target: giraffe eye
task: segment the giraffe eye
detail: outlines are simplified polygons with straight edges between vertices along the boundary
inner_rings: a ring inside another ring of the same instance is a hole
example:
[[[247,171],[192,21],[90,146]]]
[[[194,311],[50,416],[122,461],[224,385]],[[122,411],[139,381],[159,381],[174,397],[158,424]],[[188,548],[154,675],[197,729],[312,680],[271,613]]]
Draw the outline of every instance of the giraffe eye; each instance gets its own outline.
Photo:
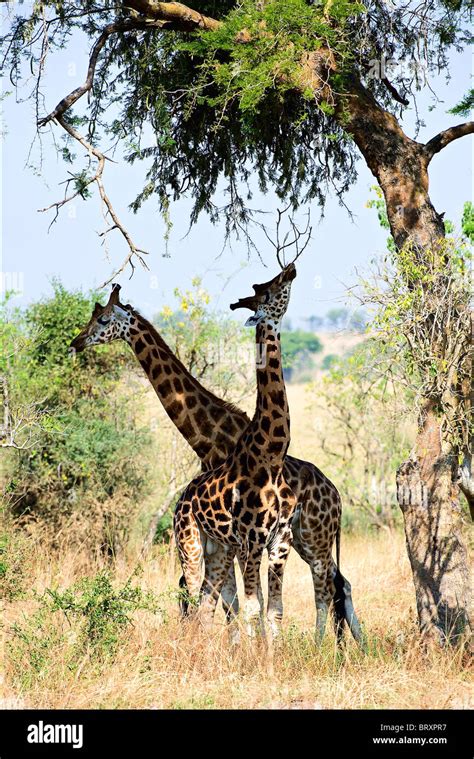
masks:
[[[268,303],[270,299],[270,292],[267,291],[265,295],[265,303]]]
[[[97,319],[98,323],[105,326],[105,325],[109,323],[110,319],[110,318],[102,316]]]

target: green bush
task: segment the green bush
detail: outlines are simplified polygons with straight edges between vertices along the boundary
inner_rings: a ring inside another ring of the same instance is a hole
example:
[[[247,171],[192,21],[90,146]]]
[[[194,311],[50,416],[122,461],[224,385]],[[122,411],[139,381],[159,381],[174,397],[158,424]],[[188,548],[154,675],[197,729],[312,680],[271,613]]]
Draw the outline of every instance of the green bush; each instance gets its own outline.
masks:
[[[75,671],[87,661],[93,664],[113,661],[119,647],[127,641],[127,633],[133,628],[133,615],[138,611],[164,615],[159,597],[132,584],[133,576],[122,585],[117,587],[113,584],[110,572],[102,571],[95,576],[83,578],[64,590],[47,588],[42,595],[35,598],[37,609],[32,613],[26,614],[10,627],[6,650],[19,685],[26,690],[39,681],[46,681],[62,675],[62,670]]]
[[[33,304],[24,311],[4,309],[1,315],[1,331],[7,340],[5,355],[0,364],[0,372],[7,378],[12,424],[25,415],[25,422],[16,441],[20,448],[10,453],[7,470],[6,487],[12,515],[24,521],[35,521],[48,528],[52,535],[67,534],[69,539],[100,547],[108,552],[116,551],[125,539],[132,521],[135,506],[147,491],[147,448],[150,441],[150,430],[139,425],[137,398],[126,391],[125,380],[136,368],[135,359],[125,344],[117,343],[84,351],[72,358],[68,351],[71,340],[89,320],[97,294],[70,293],[55,280],[53,296]],[[67,522],[71,529],[63,530]]]
[[[99,656],[113,656],[121,639],[121,633],[132,624],[132,614],[139,609],[155,613],[161,612],[161,607],[158,600],[153,593],[132,585],[131,579],[118,589],[113,587],[110,571],[101,571],[96,576],[83,578],[65,591],[49,589],[45,592],[51,600],[50,612],[62,611],[69,620],[74,619],[79,623],[79,633],[78,644],[81,651],[89,645]]]

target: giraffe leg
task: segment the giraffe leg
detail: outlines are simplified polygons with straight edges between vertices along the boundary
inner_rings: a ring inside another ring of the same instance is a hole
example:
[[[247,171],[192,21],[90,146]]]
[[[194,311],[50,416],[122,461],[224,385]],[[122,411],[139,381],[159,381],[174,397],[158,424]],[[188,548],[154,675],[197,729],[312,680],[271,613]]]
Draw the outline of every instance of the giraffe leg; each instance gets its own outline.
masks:
[[[275,637],[279,634],[283,615],[283,603],[282,596],[284,571],[291,547],[292,541],[291,525],[288,525],[281,534],[276,544],[272,545],[269,554],[268,583],[268,595],[267,618],[271,636]]]
[[[321,642],[324,637],[329,607],[332,599],[332,579],[329,575],[325,561],[315,559],[311,562],[310,566],[313,582],[316,610],[316,629],[315,633],[317,642]]]
[[[264,600],[261,585],[260,570],[263,548],[259,545],[253,547],[253,550],[249,550],[245,567],[244,576],[244,590],[245,594],[244,615],[245,624],[247,633],[250,637],[254,637],[256,633],[256,628],[259,628],[263,635],[265,634],[264,621]]]
[[[198,602],[201,584],[204,550],[202,534],[191,512],[183,508],[184,504],[179,501],[174,516],[174,531],[177,550],[183,574],[179,581],[179,586],[185,592],[180,599],[180,610],[183,617],[190,615],[191,611],[190,606],[193,601]]]
[[[230,546],[216,543],[208,538],[206,542],[205,567],[205,574],[200,593],[200,603],[198,615],[203,624],[207,625],[212,623],[217,603],[227,576],[232,565],[236,550],[235,546]]]
[[[230,567],[221,592],[222,599],[222,603],[225,613],[227,622],[230,623],[235,619],[239,611],[239,604],[234,563],[232,563]]]

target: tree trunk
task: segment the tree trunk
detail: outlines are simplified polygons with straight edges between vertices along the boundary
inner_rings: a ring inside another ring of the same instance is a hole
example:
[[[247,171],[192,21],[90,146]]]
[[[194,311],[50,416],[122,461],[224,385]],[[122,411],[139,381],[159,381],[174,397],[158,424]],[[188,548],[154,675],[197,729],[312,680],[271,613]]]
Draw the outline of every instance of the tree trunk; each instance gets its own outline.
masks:
[[[471,634],[471,590],[467,552],[463,537],[463,519],[460,501],[458,447],[443,434],[443,413],[436,410],[432,399],[426,399],[425,408],[420,416],[415,448],[410,457],[397,471],[397,493],[399,505],[403,513],[407,550],[413,574],[420,631],[425,637],[439,643],[457,643]],[[422,258],[425,253],[432,252],[443,237],[440,233],[440,218],[432,206],[428,194],[427,170],[422,158],[413,173],[413,162],[409,171],[419,177],[420,184],[407,181],[405,172],[403,193],[399,191],[400,173],[385,177],[384,190],[388,214],[395,242],[400,249],[407,242],[414,243],[416,254]],[[447,387],[443,399],[450,411],[460,406],[459,389]],[[408,208],[404,205],[411,200],[412,204]]]
[[[457,457],[442,452],[440,423],[432,409],[423,413],[419,428],[415,450],[410,459],[401,465],[397,473],[397,497],[404,519],[407,550],[413,574],[419,623],[422,634],[442,644],[449,642],[456,643],[469,632],[470,588],[467,552],[462,539],[463,521],[459,500],[459,490],[456,484],[457,468]]]
[[[416,446],[410,457],[397,471],[397,491],[399,504],[403,514],[407,549],[414,579],[419,625],[424,636],[440,643],[457,642],[470,632],[470,583],[467,553],[463,538],[459,480],[458,451],[452,441],[443,439],[442,412],[437,413],[431,399],[425,399],[425,409],[419,420]],[[408,138],[393,115],[384,110],[358,80],[351,81],[352,94],[338,109],[339,120],[352,135],[384,194],[392,235],[398,250],[409,243],[420,260],[437,249],[445,234],[442,217],[435,210],[429,197],[428,163],[431,157],[424,145]],[[458,391],[446,389],[453,406],[461,404]]]

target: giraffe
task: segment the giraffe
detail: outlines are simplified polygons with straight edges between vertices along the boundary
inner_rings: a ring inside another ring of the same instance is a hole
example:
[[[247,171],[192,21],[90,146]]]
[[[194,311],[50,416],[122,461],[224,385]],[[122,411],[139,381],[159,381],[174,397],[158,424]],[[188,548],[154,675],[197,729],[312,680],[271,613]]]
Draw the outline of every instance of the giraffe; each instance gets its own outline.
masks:
[[[260,566],[264,550],[268,549],[273,571],[269,574],[267,619],[273,635],[278,631],[283,611],[281,598],[283,573],[292,542],[291,521],[297,502],[296,497],[284,479],[284,463],[290,440],[290,418],[281,358],[280,331],[281,321],[288,307],[292,281],[296,276],[296,268],[292,262],[269,282],[255,287],[256,294],[232,304],[231,308],[248,308],[254,312],[246,322],[246,326],[256,326],[256,342],[263,360],[256,363],[257,398],[254,416],[225,461],[217,467],[199,475],[190,482],[177,504],[174,523],[177,538],[182,534],[181,518],[191,515],[198,532],[199,548],[177,539],[178,551],[188,592],[200,598],[199,618],[206,623],[212,621],[217,602],[235,556],[239,557],[243,575],[245,600],[244,613],[248,634],[252,634],[257,618],[263,630],[263,598],[260,581]],[[204,579],[201,584],[201,561],[204,553]]]
[[[79,352],[91,346],[122,339],[128,343],[142,367],[167,414],[200,459],[203,471],[216,467],[226,459],[250,421],[244,412],[214,395],[197,381],[174,354],[153,325],[128,304],[124,305],[119,301],[120,285],[114,284],[107,305],[96,303],[88,323],[71,343],[71,349]],[[314,464],[286,455],[285,462],[285,479],[295,494],[298,502],[292,521],[293,546],[310,568],[313,582],[316,607],[316,632],[319,638],[324,632],[329,596],[335,601],[333,607],[338,637],[342,636],[343,626],[346,621],[355,639],[362,644],[362,634],[352,601],[350,584],[339,571],[339,550],[341,499],[335,486]],[[231,620],[239,610],[234,568],[232,564],[222,590],[222,599],[227,619]],[[190,515],[181,515],[179,540],[199,546],[199,533]],[[336,540],[337,564],[332,560],[332,547]],[[269,563],[269,575],[272,571],[273,553]],[[183,601],[182,610],[185,614],[188,608]],[[179,584],[185,588],[184,577]],[[323,568],[327,565],[331,566],[329,572]]]

